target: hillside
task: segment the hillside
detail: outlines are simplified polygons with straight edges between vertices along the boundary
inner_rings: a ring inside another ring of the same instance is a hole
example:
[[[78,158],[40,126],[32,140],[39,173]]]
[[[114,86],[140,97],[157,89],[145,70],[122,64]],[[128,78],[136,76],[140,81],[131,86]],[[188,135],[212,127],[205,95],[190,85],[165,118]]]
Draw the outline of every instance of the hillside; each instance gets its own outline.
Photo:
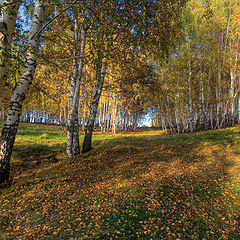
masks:
[[[91,152],[78,156],[70,162],[65,155],[65,137],[57,126],[32,125],[22,124],[18,132],[12,159],[12,185],[0,192],[0,239],[237,239],[239,235],[240,197],[240,165],[239,148],[240,140],[238,127],[186,135],[162,135],[162,131],[140,131],[129,133],[120,133],[116,135],[103,135],[99,133],[95,133],[93,141],[94,148]]]

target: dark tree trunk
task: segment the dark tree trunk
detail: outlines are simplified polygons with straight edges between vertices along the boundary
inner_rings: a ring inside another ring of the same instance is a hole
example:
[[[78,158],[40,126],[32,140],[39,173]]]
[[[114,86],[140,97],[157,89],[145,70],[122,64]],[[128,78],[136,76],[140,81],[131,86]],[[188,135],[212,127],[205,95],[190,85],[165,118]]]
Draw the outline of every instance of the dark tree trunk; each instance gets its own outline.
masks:
[[[102,67],[102,61],[103,57],[101,53],[99,53],[98,60],[98,62],[96,70],[96,77],[94,90],[93,99],[91,104],[90,113],[85,130],[85,135],[84,139],[82,152],[85,153],[91,150],[92,137],[92,133],[94,128],[94,125],[97,113],[98,106],[100,97],[101,97],[102,89],[106,72],[107,64],[107,59],[106,57],[103,66],[103,70]],[[101,70],[102,68],[102,72]]]
[[[1,147],[0,152],[0,156],[4,156],[5,157],[1,157],[0,168],[0,184],[5,182],[5,181],[9,179],[10,167],[10,160],[13,148],[14,142],[15,142],[15,138],[19,124],[17,122],[16,125],[8,128],[4,127],[2,131],[2,135],[0,143]]]
[[[85,133],[84,141],[83,146],[82,153],[85,153],[91,150],[92,149],[91,145],[92,141],[92,135],[93,129],[89,128],[86,128]]]

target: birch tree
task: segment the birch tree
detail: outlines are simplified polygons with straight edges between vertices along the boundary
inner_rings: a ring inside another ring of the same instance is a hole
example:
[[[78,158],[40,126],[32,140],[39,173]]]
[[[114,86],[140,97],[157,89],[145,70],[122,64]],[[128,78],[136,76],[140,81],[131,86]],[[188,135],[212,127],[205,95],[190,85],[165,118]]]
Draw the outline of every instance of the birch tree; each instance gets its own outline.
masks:
[[[16,21],[19,7],[21,3],[21,1],[11,0],[12,1],[6,0],[0,0],[0,99],[2,98],[4,87],[7,79],[8,73],[8,67],[10,59],[11,52],[11,48],[12,40],[15,28]]]
[[[66,152],[70,159],[71,158],[80,153],[79,139],[78,120],[78,113],[80,93],[80,87],[84,62],[84,57],[86,41],[87,32],[89,27],[89,23],[84,22],[81,27],[78,16],[75,19],[74,43],[75,47],[73,64],[73,68],[71,86],[71,91],[69,95],[69,102],[70,112],[69,117],[67,123],[67,141]],[[81,36],[80,35],[81,32]],[[81,41],[80,38],[81,37]]]
[[[90,109],[90,113],[88,119],[85,129],[85,135],[84,139],[82,152],[85,153],[91,150],[92,136],[92,134],[97,113],[99,101],[101,96],[103,86],[106,73],[107,65],[107,56],[104,57],[102,51],[99,51],[96,66],[96,77],[94,89],[93,97]],[[105,58],[104,62],[102,65],[103,58]]]
[[[120,50],[120,46],[128,45],[128,48],[135,46],[139,38],[141,38],[148,22],[150,18],[146,20],[147,2],[137,0],[135,1],[110,1],[104,5],[97,5],[93,8],[99,9],[99,12],[93,12],[93,18],[96,18],[95,25],[95,34],[96,38],[94,40],[98,42],[93,44],[95,53],[95,82],[92,100],[88,120],[85,129],[85,134],[82,152],[87,152],[91,150],[92,134],[97,113],[99,102],[101,95],[109,59],[114,58],[116,49]],[[121,36],[123,41],[115,45],[114,44],[119,36]],[[149,12],[151,4],[155,5],[153,1],[149,1]],[[136,27],[136,33],[134,34],[133,28]],[[111,12],[114,6],[115,11]]]
[[[35,72],[37,60],[36,59],[36,52],[38,51],[39,43],[39,32],[42,26],[42,23],[44,11],[44,5],[43,0],[36,0],[33,13],[29,35],[25,62],[23,72],[21,76],[14,89],[11,99],[9,107],[6,121],[2,130],[1,138],[0,143],[0,184],[8,180],[10,171],[10,160],[14,143],[18,128],[19,124],[20,118],[23,102],[25,98],[29,88],[32,83],[33,77]]]

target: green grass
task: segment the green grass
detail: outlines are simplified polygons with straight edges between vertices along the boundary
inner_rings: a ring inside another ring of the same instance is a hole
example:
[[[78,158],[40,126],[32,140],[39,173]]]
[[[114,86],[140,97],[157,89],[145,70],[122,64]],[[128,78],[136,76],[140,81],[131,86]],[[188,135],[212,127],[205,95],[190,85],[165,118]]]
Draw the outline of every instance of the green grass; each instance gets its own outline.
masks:
[[[93,151],[80,155],[70,162],[65,155],[65,138],[59,127],[30,124],[21,124],[17,137],[13,153],[11,170],[12,186],[3,190],[0,194],[0,239],[220,239],[238,239],[240,232],[239,228],[240,204],[240,167],[239,148],[240,140],[238,127],[219,130],[180,135],[162,135],[160,131],[140,131],[129,133],[121,133],[116,135],[95,133],[93,139]],[[79,141],[83,140],[82,133]]]

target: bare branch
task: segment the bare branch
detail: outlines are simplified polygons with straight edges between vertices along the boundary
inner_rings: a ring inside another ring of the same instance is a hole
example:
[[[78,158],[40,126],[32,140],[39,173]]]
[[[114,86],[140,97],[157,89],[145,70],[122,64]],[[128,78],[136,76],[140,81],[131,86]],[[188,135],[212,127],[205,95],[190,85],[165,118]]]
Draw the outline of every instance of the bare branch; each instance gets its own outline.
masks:
[[[76,56],[64,59],[50,59],[50,61],[68,61],[74,59],[83,58],[88,56],[90,55],[84,55],[80,56]]]
[[[54,62],[51,61],[47,59],[44,59],[45,61],[51,64],[56,67],[62,71],[64,71],[68,73],[70,73],[72,72],[68,69],[64,68],[61,66],[60,66]],[[41,65],[45,63],[46,62],[39,62],[38,65]]]
[[[63,10],[63,11],[58,14],[52,19],[45,24],[38,32],[34,34],[32,38],[33,38],[37,35],[38,35],[50,24],[57,18],[60,16],[71,7],[71,4],[74,4],[78,1],[76,0],[71,3],[70,4],[70,5]]]
[[[59,23],[57,20],[57,25],[59,26],[60,30],[64,35],[66,38],[68,40],[63,42],[68,42],[72,47],[73,43],[68,36],[64,31],[63,26],[60,24]],[[61,36],[60,37],[62,40]]]
[[[62,88],[69,94],[70,93],[68,89],[64,86],[59,84],[51,78],[49,74],[46,72],[42,70],[38,69],[35,70],[37,70],[44,73],[50,81],[57,85],[57,86]]]

